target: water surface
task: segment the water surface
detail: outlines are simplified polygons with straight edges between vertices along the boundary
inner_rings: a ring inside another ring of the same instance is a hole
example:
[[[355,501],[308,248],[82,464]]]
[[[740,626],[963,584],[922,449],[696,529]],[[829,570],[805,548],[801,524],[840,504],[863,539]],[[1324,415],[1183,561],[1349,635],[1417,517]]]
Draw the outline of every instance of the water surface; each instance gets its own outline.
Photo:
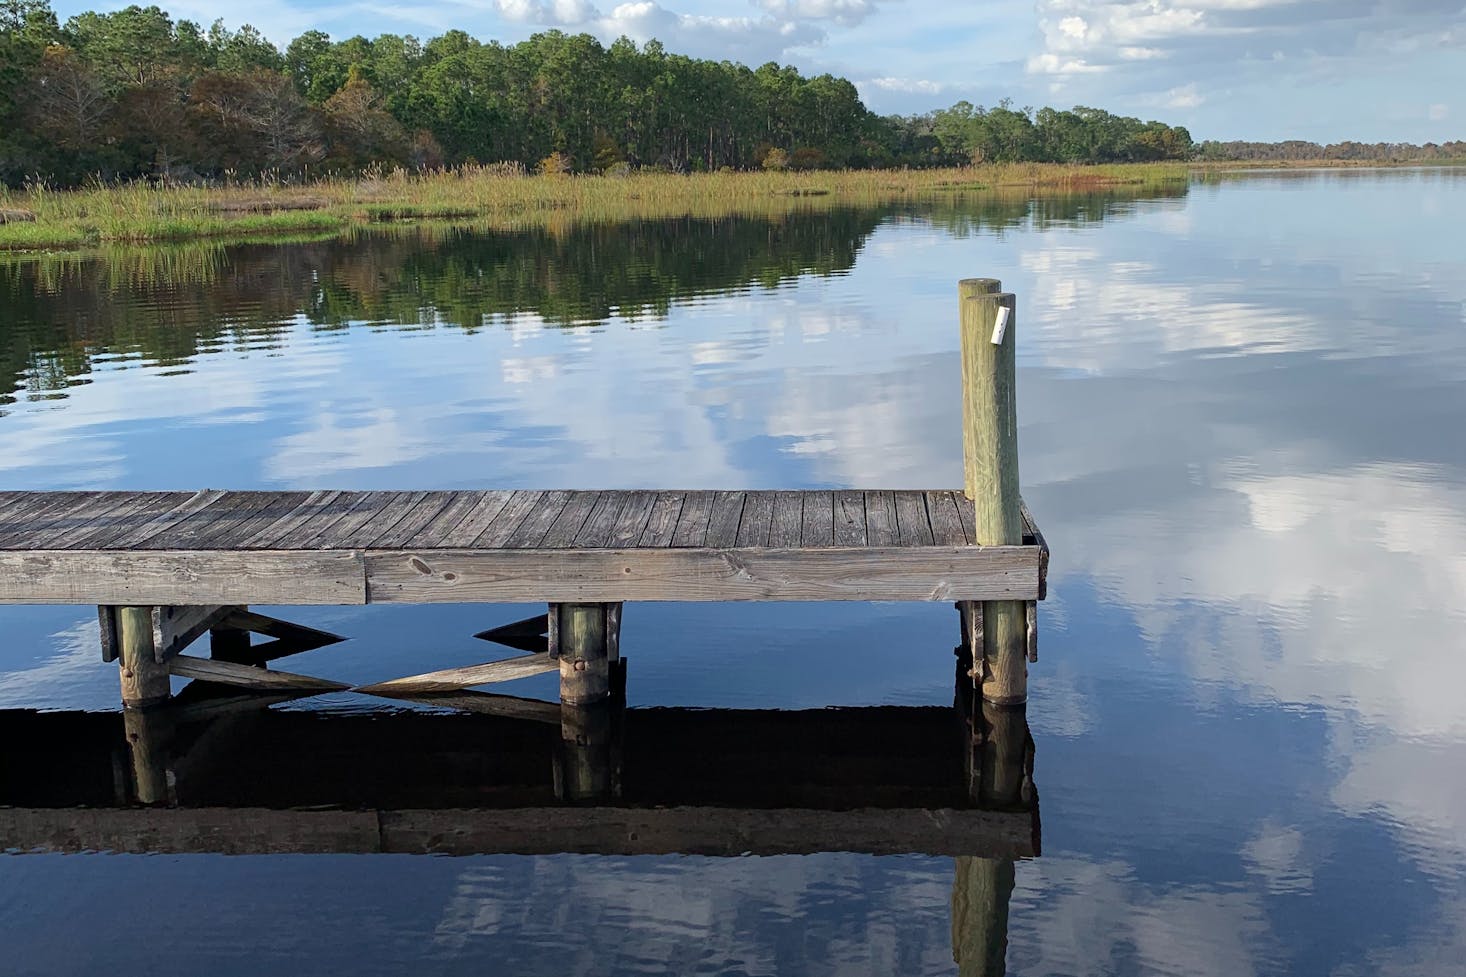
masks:
[[[1044,816],[1042,857],[1017,863],[1007,961],[1012,974],[1452,974],[1466,950],[1466,647],[1466,264],[1459,255],[1466,177],[1449,170],[1254,175],[1152,197],[1113,194],[987,205],[981,198],[756,218],[495,233],[406,229],[334,241],[15,260],[0,265],[0,485],[50,489],[620,487],[923,487],[961,483],[955,280],[995,276],[1018,295],[1022,484],[1054,552],[1029,709]],[[952,973],[951,858],[826,854],[772,857],[35,855],[0,857],[0,921],[9,967],[22,974],[193,973]],[[630,606],[625,617],[630,705],[746,708],[949,703],[956,615],[945,605]],[[297,608],[290,617],[352,638],[291,661],[290,668],[358,683],[485,659],[473,632],[535,612],[535,607]],[[95,617],[89,608],[0,608],[0,708],[115,709],[116,673],[98,661]],[[141,892],[189,921],[149,937],[130,925]],[[288,708],[368,711],[368,700],[334,695]],[[553,678],[520,682],[517,694],[554,697]]]

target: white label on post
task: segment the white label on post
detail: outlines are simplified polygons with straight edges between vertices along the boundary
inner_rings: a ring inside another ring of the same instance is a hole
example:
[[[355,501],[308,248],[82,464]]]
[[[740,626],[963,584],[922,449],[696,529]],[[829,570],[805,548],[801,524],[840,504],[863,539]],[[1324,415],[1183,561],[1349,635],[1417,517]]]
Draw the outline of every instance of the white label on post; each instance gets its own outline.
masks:
[[[1004,340],[1010,316],[1010,309],[1005,306],[1001,306],[998,311],[995,326],[991,340],[992,344],[997,345],[1001,345]]]

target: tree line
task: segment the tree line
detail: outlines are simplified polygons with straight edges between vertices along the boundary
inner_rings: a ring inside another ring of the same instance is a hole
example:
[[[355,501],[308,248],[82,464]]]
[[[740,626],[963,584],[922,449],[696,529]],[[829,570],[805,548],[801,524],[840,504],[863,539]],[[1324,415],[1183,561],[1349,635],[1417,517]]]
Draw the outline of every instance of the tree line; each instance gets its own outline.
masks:
[[[62,187],[92,178],[181,180],[359,171],[372,165],[421,169],[498,162],[557,171],[603,172],[625,167],[656,167],[678,172],[701,169],[890,167],[1026,161],[1093,163],[1189,159],[1197,150],[1186,128],[1110,114],[1098,108],[1017,110],[1007,100],[990,109],[964,102],[916,116],[880,116],[867,110],[852,82],[826,74],[807,78],[794,68],[771,63],[756,68],[671,54],[654,40],[640,46],[624,37],[606,46],[589,35],[547,31],[510,46],[452,31],[426,41],[396,33],[339,40],[308,30],[281,50],[254,29],[176,20],[157,6],[78,14],[61,24],[46,0],[0,0],[0,181],[13,185],[35,177]]]

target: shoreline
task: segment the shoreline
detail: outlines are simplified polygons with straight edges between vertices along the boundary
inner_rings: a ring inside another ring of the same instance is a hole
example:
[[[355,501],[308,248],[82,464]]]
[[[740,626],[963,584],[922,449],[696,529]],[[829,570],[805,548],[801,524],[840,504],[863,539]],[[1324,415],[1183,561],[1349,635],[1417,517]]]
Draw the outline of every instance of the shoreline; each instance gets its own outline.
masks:
[[[41,188],[0,193],[0,210],[26,219],[0,222],[0,252],[74,252],[102,245],[152,244],[225,239],[245,241],[269,235],[302,234],[326,236],[373,225],[452,221],[492,228],[551,226],[569,221],[699,218],[712,219],[737,213],[775,216],[848,204],[880,204],[936,195],[976,193],[1015,196],[1050,196],[1182,183],[1201,176],[1268,169],[1449,168],[1463,163],[1384,163],[1360,161],[1248,161],[1244,162],[1083,165],[1021,163],[924,170],[868,170],[678,174],[642,172],[621,176],[535,176],[507,174],[499,167],[468,167],[426,174],[393,173],[355,178],[329,178],[295,185],[251,183],[220,187],[160,186],[136,183],[58,191]]]

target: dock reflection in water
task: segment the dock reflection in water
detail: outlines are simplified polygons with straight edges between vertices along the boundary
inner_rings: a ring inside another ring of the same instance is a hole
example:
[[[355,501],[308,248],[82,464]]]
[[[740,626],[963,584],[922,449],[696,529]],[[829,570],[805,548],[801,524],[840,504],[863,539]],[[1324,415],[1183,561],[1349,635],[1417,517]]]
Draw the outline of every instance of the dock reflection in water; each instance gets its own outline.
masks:
[[[1015,860],[1039,856],[1040,834],[1031,739],[1023,711],[986,708],[959,692],[952,707],[868,707],[794,711],[663,708],[625,710],[619,698],[592,708],[559,707],[505,696],[461,695],[438,701],[432,710],[339,711],[274,708],[280,698],[219,696],[198,682],[167,708],[116,713],[0,712],[0,737],[12,747],[0,755],[0,849],[14,852],[546,854],[550,853],[760,855],[842,852],[955,856],[952,904],[953,952],[963,974],[1002,974]]]

